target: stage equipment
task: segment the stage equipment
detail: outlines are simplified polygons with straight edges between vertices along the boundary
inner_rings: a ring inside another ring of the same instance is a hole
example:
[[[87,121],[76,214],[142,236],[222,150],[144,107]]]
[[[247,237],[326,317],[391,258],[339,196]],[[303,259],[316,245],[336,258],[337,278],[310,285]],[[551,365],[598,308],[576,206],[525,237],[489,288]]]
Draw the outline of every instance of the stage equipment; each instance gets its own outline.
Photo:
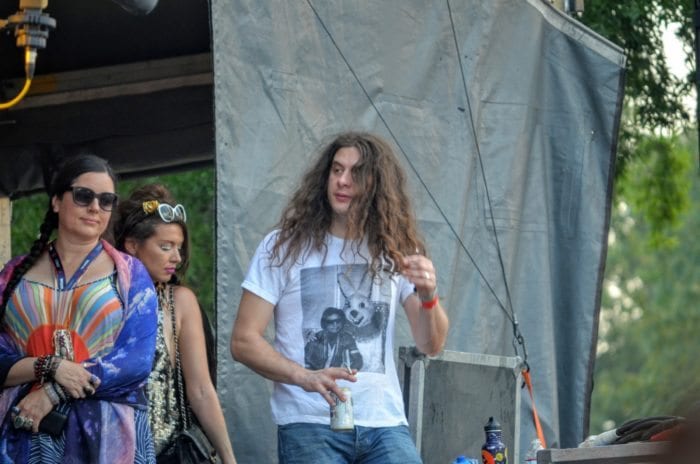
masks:
[[[431,463],[450,462],[457,455],[480,456],[485,424],[491,416],[497,417],[502,426],[502,436],[509,449],[508,462],[519,463],[520,445],[520,399],[523,367],[521,358],[451,351],[444,351],[436,357],[426,357],[414,347],[400,347],[398,368],[410,430],[423,461]]]
[[[20,0],[18,12],[11,16],[5,21],[0,21],[0,29],[7,27],[14,28],[17,47],[24,48],[25,54],[24,62],[25,72],[25,85],[16,97],[6,103],[0,103],[0,109],[7,109],[19,102],[26,94],[33,78],[36,66],[37,50],[45,48],[50,30],[56,28],[56,21],[43,11],[48,5],[48,0]]]
[[[0,103],[0,110],[8,109],[16,104],[27,94],[33,78],[36,66],[37,51],[46,47],[49,31],[56,28],[56,20],[43,11],[48,5],[48,0],[19,0],[19,11],[5,20],[0,20],[0,30],[4,28],[14,28],[17,46],[25,50],[24,66],[25,70],[25,83],[18,95],[8,102]],[[130,13],[140,15],[149,14],[157,4],[159,0],[112,0]]]
[[[130,13],[137,15],[144,15],[150,13],[155,7],[158,3],[158,0],[112,0],[117,4]]]

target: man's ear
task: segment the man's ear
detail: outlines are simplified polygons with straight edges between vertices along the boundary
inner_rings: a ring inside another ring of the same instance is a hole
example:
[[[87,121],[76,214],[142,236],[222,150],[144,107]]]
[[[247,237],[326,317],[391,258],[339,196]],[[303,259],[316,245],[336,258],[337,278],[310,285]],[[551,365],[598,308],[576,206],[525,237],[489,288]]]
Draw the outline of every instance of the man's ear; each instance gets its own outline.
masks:
[[[126,250],[128,254],[132,255],[136,255],[137,250],[138,248],[138,244],[136,240],[132,239],[126,239],[124,243],[125,250]]]

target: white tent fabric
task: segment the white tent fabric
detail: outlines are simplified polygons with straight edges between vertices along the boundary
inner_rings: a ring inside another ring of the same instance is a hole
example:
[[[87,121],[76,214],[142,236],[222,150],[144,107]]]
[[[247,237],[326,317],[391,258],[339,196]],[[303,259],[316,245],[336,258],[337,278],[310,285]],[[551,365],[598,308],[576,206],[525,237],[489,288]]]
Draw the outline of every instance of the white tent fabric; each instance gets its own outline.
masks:
[[[240,463],[276,462],[276,432],[268,403],[270,383],[230,358],[228,343],[248,262],[260,239],[269,231],[316,148],[332,134],[350,129],[375,131],[394,143],[406,168],[420,224],[438,271],[440,294],[452,322],[447,344],[449,350],[514,356],[512,314],[518,318],[533,376],[537,405],[550,447],[575,447],[587,431],[602,274],[605,261],[614,158],[622,95],[624,57],[619,49],[541,0],[312,0],[289,2],[269,0],[212,0],[212,20],[215,91],[217,186],[217,297],[219,340],[219,390]],[[524,393],[520,444],[526,447],[534,436],[529,399]],[[397,346],[413,344],[404,315],[397,324]]]

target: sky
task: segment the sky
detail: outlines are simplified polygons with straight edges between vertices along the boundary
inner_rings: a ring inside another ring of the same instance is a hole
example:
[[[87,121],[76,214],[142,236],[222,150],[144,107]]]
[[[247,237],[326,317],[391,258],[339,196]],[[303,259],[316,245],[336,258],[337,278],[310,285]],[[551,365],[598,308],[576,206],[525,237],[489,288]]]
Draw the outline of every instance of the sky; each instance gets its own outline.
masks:
[[[675,35],[675,31],[678,29],[679,25],[674,23],[667,28],[663,33],[664,51],[670,68],[675,74],[680,75],[687,73],[687,68],[684,62],[682,47],[680,43]]]
[[[680,77],[685,77],[689,70],[684,60],[684,55],[681,44],[675,35],[675,32],[679,26],[678,24],[672,24],[664,31],[663,36],[664,50],[670,71]],[[691,109],[691,114],[695,112],[696,101],[694,96],[690,96],[686,98],[685,102],[688,108]]]

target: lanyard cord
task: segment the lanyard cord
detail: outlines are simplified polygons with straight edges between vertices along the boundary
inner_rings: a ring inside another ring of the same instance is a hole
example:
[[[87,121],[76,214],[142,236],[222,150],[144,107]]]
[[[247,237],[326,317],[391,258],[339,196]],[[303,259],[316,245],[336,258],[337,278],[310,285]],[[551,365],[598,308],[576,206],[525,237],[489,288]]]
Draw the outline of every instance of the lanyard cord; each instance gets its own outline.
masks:
[[[99,255],[103,248],[102,243],[98,241],[97,245],[90,251],[78,268],[71,277],[70,281],[66,283],[66,279],[65,272],[60,259],[53,242],[49,243],[48,252],[56,271],[56,276],[58,284],[58,289],[62,290],[74,287],[78,281],[82,276],[91,262]]]

